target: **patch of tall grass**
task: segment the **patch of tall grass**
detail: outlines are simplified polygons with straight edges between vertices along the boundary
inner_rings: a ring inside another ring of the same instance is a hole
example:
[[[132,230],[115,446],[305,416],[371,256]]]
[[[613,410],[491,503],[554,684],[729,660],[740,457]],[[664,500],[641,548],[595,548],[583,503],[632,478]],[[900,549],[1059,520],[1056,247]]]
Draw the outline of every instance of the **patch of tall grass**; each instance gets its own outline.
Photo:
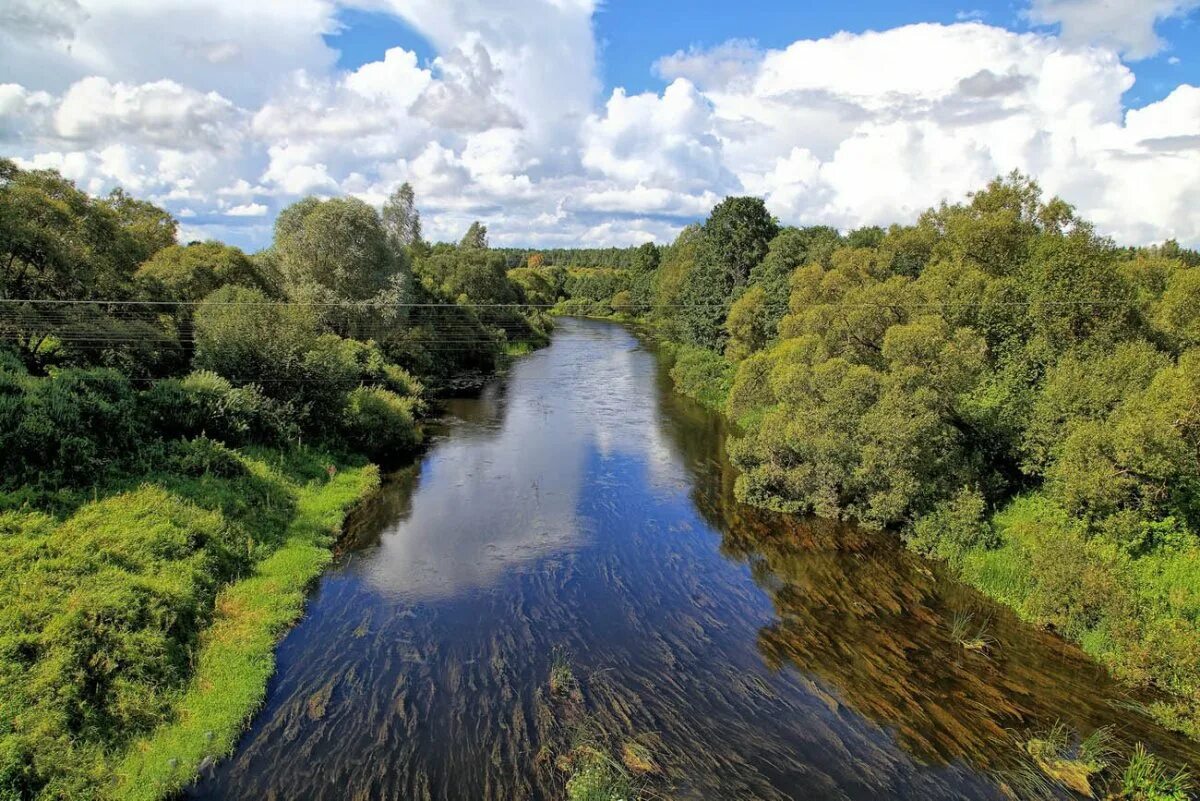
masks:
[[[117,481],[90,500],[81,492],[64,499],[59,516],[19,508],[0,513],[0,798],[159,798],[191,781],[201,760],[227,753],[252,710],[261,702],[274,663],[273,648],[282,631],[299,616],[306,586],[330,559],[330,545],[347,509],[378,484],[378,469],[360,462],[340,463],[314,450],[232,449],[200,437],[167,447],[159,471]]]

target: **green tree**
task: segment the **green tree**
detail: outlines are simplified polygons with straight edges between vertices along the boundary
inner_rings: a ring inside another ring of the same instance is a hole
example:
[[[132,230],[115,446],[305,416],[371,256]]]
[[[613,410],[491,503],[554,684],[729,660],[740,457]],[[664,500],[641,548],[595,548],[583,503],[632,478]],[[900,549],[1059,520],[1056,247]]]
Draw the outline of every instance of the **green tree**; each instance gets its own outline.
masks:
[[[415,205],[415,194],[411,184],[406,182],[391,194],[382,209],[382,220],[385,229],[395,248],[411,247],[422,242],[422,226],[419,212]]]
[[[274,302],[259,290],[238,286],[228,286],[217,290],[201,302],[195,316],[196,347],[194,360],[197,368],[212,371],[239,385],[260,383],[274,397],[284,397],[297,391],[304,378],[304,360],[307,353],[315,344],[320,333],[320,321],[316,310],[309,305]]]
[[[489,247],[488,240],[488,230],[486,226],[477,221],[473,221],[461,240],[459,247],[465,249],[472,249],[485,250]]]
[[[827,264],[833,252],[843,240],[835,229],[822,226],[814,226],[806,228],[788,228],[783,230],[770,242],[767,253],[762,262],[751,270],[749,283],[763,287],[762,309],[763,325],[768,341],[777,335],[779,323],[788,311],[791,277],[795,270],[807,264]]]
[[[282,211],[276,221],[273,250],[289,296],[298,299],[314,299],[333,302],[365,301],[391,286],[395,278],[405,272],[405,265],[388,244],[388,236],[378,214],[367,204],[355,198],[337,198],[324,201],[310,197],[295,203]]]
[[[698,246],[695,266],[679,296],[682,307],[679,316],[685,337],[690,343],[716,350],[722,349],[726,336],[724,322],[736,291],[748,283],[751,271],[766,255],[770,242],[778,234],[778,226],[760,198],[746,197],[731,197],[718,204],[704,224],[703,235]]]
[[[197,302],[222,286],[237,285],[268,291],[271,284],[263,277],[255,262],[238,248],[211,241],[186,245],[171,245],[159,251],[138,269],[136,277],[154,286],[156,293],[168,299],[189,303]]]

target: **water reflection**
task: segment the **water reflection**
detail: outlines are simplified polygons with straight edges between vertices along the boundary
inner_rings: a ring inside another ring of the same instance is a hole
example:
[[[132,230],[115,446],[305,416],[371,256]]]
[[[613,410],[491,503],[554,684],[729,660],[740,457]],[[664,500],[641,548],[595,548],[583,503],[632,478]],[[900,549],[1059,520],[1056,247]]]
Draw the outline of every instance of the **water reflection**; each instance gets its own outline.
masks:
[[[787,799],[993,799],[1017,752],[1010,731],[1065,720],[1083,729],[1113,722],[1186,758],[1187,747],[1121,707],[1116,689],[1072,649],[1029,629],[895,547],[890,540],[844,526],[793,520],[733,504],[721,422],[670,393],[657,360],[619,326],[565,320],[552,347],[520,362],[510,377],[476,400],[455,403],[445,431],[418,466],[398,476],[355,529],[356,546],[321,583],[304,622],[285,639],[266,706],[231,759],[191,791],[196,797],[246,799],[561,799],[565,780],[553,760],[581,730],[614,745],[636,736],[663,766],[654,788],[665,797]],[[997,646],[990,656],[966,653],[949,636],[950,620],[964,609],[988,619]],[[568,652],[581,686],[578,699],[555,697],[546,685],[553,650]]]

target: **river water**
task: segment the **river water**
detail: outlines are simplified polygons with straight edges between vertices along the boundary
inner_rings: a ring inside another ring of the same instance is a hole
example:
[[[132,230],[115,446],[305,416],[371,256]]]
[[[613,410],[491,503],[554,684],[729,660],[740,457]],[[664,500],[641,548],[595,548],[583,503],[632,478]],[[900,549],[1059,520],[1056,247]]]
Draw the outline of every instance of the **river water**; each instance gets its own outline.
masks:
[[[347,550],[312,593],[305,618],[282,642],[267,701],[233,755],[189,791],[189,797],[221,799],[552,799],[565,797],[564,755],[582,741],[617,755],[631,741],[655,767],[639,779],[655,798],[738,799],[995,799],[1032,792],[1019,741],[1060,721],[1082,734],[1108,724],[1123,739],[1145,739],[1167,757],[1200,764],[1190,745],[1154,726],[1109,678],[1072,647],[1027,625],[898,547],[893,537],[834,523],[782,517],[735,504],[722,421],[675,394],[654,351],[617,324],[562,319],[550,347],[522,359],[475,398],[449,402],[446,422],[419,464],[390,478],[379,497],[354,517]],[[966,650],[953,635],[956,620],[989,641],[987,653]],[[572,678],[550,689],[554,665],[569,667]]]

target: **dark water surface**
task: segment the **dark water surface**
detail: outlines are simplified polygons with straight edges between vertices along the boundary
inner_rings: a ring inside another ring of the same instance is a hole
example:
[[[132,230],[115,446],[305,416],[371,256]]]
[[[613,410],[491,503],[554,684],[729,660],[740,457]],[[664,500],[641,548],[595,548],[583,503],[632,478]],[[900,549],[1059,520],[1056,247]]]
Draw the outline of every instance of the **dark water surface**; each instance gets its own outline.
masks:
[[[660,768],[649,780],[657,797],[720,799],[994,799],[1021,769],[1020,735],[1061,720],[1083,733],[1109,723],[1124,737],[1141,738],[1175,759],[1196,760],[1190,746],[1149,723],[1110,680],[1075,649],[1034,629],[900,549],[890,536],[760,512],[735,504],[721,421],[674,394],[656,356],[619,325],[563,319],[550,348],[524,358],[477,399],[453,401],[446,428],[417,467],[396,476],[354,522],[351,547],[315,590],[304,621],[283,640],[268,698],[236,752],[188,795],[216,799],[550,799],[563,797],[565,777],[556,760],[581,736],[615,750],[630,739],[643,745]],[[954,618],[968,613],[995,640],[990,655],[967,651],[951,637]],[[548,678],[554,656],[568,660],[579,685],[576,692],[551,693]]]

